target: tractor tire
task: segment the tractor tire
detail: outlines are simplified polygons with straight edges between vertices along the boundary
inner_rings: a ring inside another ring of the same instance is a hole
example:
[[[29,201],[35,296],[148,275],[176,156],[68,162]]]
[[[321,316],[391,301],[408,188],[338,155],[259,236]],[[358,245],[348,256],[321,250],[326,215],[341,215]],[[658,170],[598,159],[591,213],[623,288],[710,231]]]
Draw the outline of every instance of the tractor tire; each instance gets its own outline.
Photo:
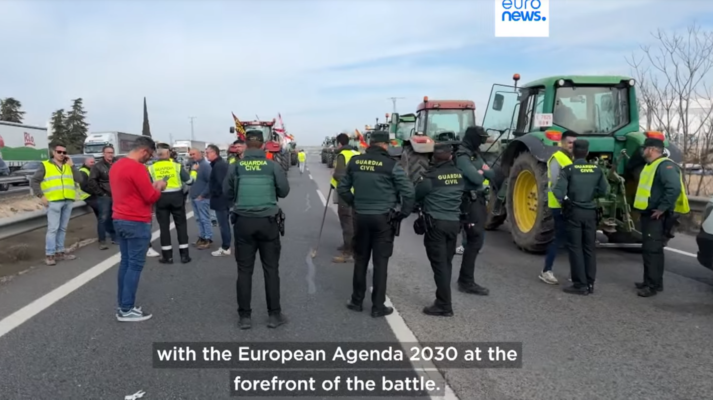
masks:
[[[400,159],[400,163],[402,167],[407,174],[409,178],[414,185],[418,182],[429,167],[430,162],[429,155],[417,153],[409,146],[405,146]]]
[[[283,153],[279,152],[275,152],[277,153],[273,153],[273,159],[276,163],[282,167],[285,172],[287,171],[284,166],[284,157]]]
[[[298,163],[298,158],[297,153],[290,153],[290,161],[292,166],[296,166]]]
[[[326,164],[327,162],[327,158],[325,153],[323,151],[321,154],[321,162],[322,164]]]
[[[282,164],[285,171],[289,171],[289,170],[291,166],[290,157],[290,153],[288,152],[283,152],[282,155],[283,155],[283,159],[282,160],[283,164]]]
[[[329,154],[327,157],[327,168],[334,168],[334,154]]]
[[[547,203],[547,194],[548,182],[546,165],[540,162],[528,152],[523,152],[515,160],[510,170],[507,200],[506,201],[507,212],[511,235],[516,245],[524,251],[534,253],[543,253],[554,237],[554,219]]]

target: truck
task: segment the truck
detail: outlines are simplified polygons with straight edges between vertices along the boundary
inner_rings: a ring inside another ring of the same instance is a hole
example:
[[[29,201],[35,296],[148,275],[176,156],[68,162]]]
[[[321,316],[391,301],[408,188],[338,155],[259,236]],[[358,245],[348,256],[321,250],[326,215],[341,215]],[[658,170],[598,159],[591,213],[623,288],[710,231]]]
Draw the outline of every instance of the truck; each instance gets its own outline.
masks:
[[[475,103],[470,100],[429,100],[428,96],[424,96],[423,101],[418,105],[415,120],[411,121],[410,115],[404,115],[404,124],[413,123],[414,127],[409,132],[401,137],[401,149],[399,161],[413,183],[418,182],[423,174],[429,166],[435,145],[440,144],[452,145],[455,149],[463,138],[467,128],[475,125]],[[390,125],[398,127],[401,117],[398,113],[392,113],[390,117]],[[392,156],[396,156],[396,151],[392,150]]]
[[[202,141],[188,140],[176,140],[172,146],[173,150],[177,153],[180,158],[184,159],[188,158],[189,149],[194,148],[204,151],[208,143]]]
[[[48,127],[41,127],[2,121],[0,121],[0,156],[11,172],[20,169],[24,164],[34,161],[41,162],[49,159],[48,131]]]
[[[481,151],[496,175],[490,182],[492,192],[488,204],[487,230],[496,229],[507,221],[513,241],[522,250],[535,253],[543,253],[554,237],[554,220],[547,202],[548,181],[547,162],[556,151],[563,131],[570,130],[589,142],[588,162],[595,163],[605,172],[610,188],[609,195],[598,200],[599,228],[609,240],[600,247],[641,247],[640,214],[631,207],[638,184],[639,176],[645,164],[641,148],[647,136],[664,139],[665,155],[678,164],[683,162],[683,152],[659,132],[641,132],[635,79],[624,76],[553,76],[537,79],[518,88],[519,74],[513,74],[514,85],[493,85],[482,124],[489,136],[488,143],[481,145]]]
[[[102,157],[102,150],[105,146],[109,145],[113,147],[115,152],[115,156],[125,156],[131,151],[133,144],[137,138],[141,137],[141,135],[127,133],[115,131],[110,131],[108,132],[94,132],[87,135],[84,143],[83,154],[97,158]]]

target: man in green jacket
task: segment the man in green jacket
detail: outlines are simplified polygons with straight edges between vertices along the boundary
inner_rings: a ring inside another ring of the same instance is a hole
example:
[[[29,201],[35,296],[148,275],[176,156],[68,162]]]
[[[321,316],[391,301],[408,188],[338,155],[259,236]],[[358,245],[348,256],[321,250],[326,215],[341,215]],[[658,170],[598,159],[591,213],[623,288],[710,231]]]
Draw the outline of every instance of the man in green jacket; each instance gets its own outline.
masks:
[[[281,248],[280,238],[284,214],[278,206],[278,198],[284,198],[289,194],[290,188],[284,170],[274,161],[266,159],[262,131],[246,131],[247,148],[242,158],[230,166],[224,184],[223,193],[235,203],[230,217],[234,227],[235,247],[235,254],[238,270],[236,286],[240,329],[251,329],[251,300],[252,278],[256,254],[259,250],[265,278],[267,306],[269,315],[268,328],[275,328],[287,322],[281,310],[280,295],[279,263]]]
[[[451,287],[452,261],[455,254],[458,234],[461,228],[460,216],[461,201],[465,183],[463,176],[452,160],[452,149],[450,145],[438,145],[434,150],[433,156],[434,166],[428,170],[416,187],[416,203],[420,205],[423,213],[424,239],[424,246],[433,271],[436,285],[436,299],[433,305],[424,308],[423,312],[428,315],[439,316],[453,316],[451,300]]]
[[[479,295],[488,295],[490,290],[477,284],[474,280],[474,271],[477,256],[482,248],[484,243],[485,225],[487,217],[487,205],[488,188],[486,181],[494,178],[493,173],[478,152],[479,147],[487,138],[487,132],[481,127],[469,127],[456,154],[456,165],[463,175],[465,182],[461,210],[466,216],[465,234],[466,238],[458,281],[458,287],[461,292]]]
[[[392,254],[396,230],[401,221],[411,213],[414,201],[414,188],[403,169],[388,154],[389,133],[384,131],[374,131],[371,136],[370,145],[365,154],[353,156],[347,167],[346,173],[338,183],[337,193],[355,212],[353,294],[346,307],[354,311],[363,311],[362,305],[367,287],[366,276],[370,257],[373,263],[372,317],[380,317],[392,314],[394,308],[385,306],[388,261]]]
[[[594,293],[594,283],[596,279],[596,259],[597,203],[595,199],[607,194],[609,187],[603,172],[597,165],[586,160],[590,144],[585,140],[576,140],[573,145],[574,163],[564,167],[559,173],[558,179],[552,191],[557,202],[562,205],[562,215],[565,221],[566,237],[569,256],[572,285],[563,289],[565,293],[586,295]]]

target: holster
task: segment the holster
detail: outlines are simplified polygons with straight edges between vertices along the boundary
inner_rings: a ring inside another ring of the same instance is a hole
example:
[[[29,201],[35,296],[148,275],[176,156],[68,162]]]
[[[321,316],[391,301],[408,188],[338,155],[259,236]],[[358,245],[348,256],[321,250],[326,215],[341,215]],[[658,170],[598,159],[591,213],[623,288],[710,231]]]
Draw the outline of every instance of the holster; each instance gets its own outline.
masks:
[[[397,236],[401,235],[400,234],[401,220],[401,214],[398,210],[391,209],[388,214],[388,221],[394,231],[394,235]]]
[[[666,212],[663,216],[663,223],[664,235],[666,238],[670,239],[675,238],[674,231],[679,222],[679,215],[671,212]]]
[[[280,235],[280,236],[284,236],[285,234],[285,220],[286,218],[284,212],[280,209],[278,209],[278,213],[274,216],[269,219],[277,224]]]
[[[562,215],[567,219],[571,218],[573,210],[573,205],[570,199],[564,199],[562,203]]]
[[[414,232],[418,235],[424,235],[427,231],[427,229],[425,220],[424,216],[425,215],[420,212],[418,213],[418,217],[414,222],[413,226]]]
[[[230,223],[233,225],[235,225],[238,219],[238,215],[235,212],[231,211],[230,216]]]

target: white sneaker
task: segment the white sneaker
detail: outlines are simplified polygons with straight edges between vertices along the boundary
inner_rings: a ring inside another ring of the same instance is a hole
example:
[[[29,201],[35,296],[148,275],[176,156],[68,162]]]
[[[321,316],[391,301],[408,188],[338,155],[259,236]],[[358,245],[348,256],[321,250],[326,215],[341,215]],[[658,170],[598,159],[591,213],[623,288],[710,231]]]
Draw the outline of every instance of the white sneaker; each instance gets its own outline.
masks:
[[[456,251],[456,255],[463,255],[464,251],[464,247],[462,246],[458,246],[460,247],[457,247]]]
[[[558,284],[558,281],[554,275],[551,271],[547,271],[545,272],[541,272],[539,275],[539,279],[546,283],[551,285],[555,285]]]
[[[149,248],[146,255],[148,257],[158,257],[161,255],[151,247],[149,247]]]
[[[231,254],[231,253],[230,249],[223,249],[222,247],[217,250],[211,253],[211,255],[217,257],[226,256],[230,256]]]

